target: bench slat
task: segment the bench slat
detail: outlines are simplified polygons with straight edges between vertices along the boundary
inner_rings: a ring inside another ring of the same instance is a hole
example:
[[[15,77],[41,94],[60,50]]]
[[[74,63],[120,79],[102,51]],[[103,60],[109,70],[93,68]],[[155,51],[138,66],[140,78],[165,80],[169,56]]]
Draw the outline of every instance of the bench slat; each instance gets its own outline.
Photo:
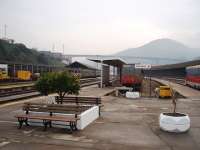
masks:
[[[19,118],[24,118],[33,119],[44,120],[59,121],[69,122],[70,121],[76,121],[80,119],[78,118],[73,117],[69,117],[55,116],[48,116],[34,115],[17,115],[14,117]]]

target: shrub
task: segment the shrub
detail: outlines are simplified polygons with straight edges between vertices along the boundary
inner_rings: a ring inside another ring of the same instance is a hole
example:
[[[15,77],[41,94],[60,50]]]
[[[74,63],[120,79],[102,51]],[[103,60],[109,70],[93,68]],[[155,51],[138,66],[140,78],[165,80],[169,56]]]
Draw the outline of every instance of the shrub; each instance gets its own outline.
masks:
[[[51,73],[43,74],[36,83],[35,85],[37,90],[42,94],[44,95],[48,95],[50,93],[54,93],[54,92],[58,94],[62,102],[63,97],[67,94],[78,94],[80,89],[80,87],[79,80],[78,80],[73,76],[71,75],[67,72],[59,72],[57,73]]]
[[[43,95],[47,96],[49,94],[54,92],[53,87],[53,80],[55,75],[53,74],[55,73],[46,73],[42,75],[38,80],[35,85],[37,91],[38,91]]]
[[[59,72],[61,73],[56,73],[53,81],[54,92],[56,92],[59,96],[61,100],[62,102],[62,100],[66,93],[67,94],[78,94],[80,89],[80,85],[78,80],[73,76],[71,75],[67,72]]]

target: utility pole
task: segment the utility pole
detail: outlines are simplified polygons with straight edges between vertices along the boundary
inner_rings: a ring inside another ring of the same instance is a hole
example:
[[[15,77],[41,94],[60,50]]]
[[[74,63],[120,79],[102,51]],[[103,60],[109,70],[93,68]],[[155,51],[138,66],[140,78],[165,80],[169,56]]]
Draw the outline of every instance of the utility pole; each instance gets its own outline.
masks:
[[[53,44],[52,47],[52,52],[54,52],[55,48],[55,44]]]
[[[64,44],[62,45],[63,51],[63,56],[64,54]]]
[[[6,40],[7,34],[7,25],[5,23],[4,28],[4,34]]]
[[[103,88],[103,60],[101,58],[101,82],[100,87]]]

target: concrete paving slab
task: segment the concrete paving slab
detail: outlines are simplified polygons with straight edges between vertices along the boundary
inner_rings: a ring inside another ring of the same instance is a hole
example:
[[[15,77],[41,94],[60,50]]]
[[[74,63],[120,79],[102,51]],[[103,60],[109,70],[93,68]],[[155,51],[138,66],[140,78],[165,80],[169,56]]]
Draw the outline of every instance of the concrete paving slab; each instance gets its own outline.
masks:
[[[23,128],[19,130],[17,128],[17,121],[13,116],[21,110],[22,102],[16,102],[12,104],[1,105],[0,108],[0,149],[7,150],[17,149],[21,150],[30,149],[55,149],[61,150],[68,149],[77,150],[81,149],[86,150],[103,150],[101,149],[110,150],[127,150],[131,149],[144,150],[169,150],[173,149],[182,150],[190,149],[195,150],[199,150],[200,140],[200,101],[194,101],[189,99],[185,100],[179,100],[178,104],[177,111],[188,113],[191,117],[191,128],[188,133],[178,134],[167,133],[159,129],[158,120],[159,114],[164,111],[172,111],[172,105],[170,100],[160,100],[153,98],[143,98],[136,100],[131,100],[120,97],[120,98],[109,96],[105,96],[101,99],[103,100],[102,116],[82,131],[79,131],[72,134],[68,134],[65,129],[55,128],[48,129],[46,132],[43,132],[43,128],[31,126]],[[95,93],[103,94],[113,89],[96,89],[96,87],[88,88],[81,91],[81,94],[91,96]],[[28,101],[44,101],[44,97],[31,99]]]

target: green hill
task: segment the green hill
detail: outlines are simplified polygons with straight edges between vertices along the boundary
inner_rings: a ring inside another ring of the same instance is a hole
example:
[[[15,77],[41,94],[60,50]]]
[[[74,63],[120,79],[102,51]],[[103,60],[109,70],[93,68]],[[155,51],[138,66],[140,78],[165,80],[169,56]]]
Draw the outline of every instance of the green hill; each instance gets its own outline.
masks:
[[[62,65],[61,60],[59,60],[49,56],[47,56],[41,53],[36,50],[27,48],[24,44],[12,44],[0,39],[0,62],[20,63],[38,64],[49,65]]]

